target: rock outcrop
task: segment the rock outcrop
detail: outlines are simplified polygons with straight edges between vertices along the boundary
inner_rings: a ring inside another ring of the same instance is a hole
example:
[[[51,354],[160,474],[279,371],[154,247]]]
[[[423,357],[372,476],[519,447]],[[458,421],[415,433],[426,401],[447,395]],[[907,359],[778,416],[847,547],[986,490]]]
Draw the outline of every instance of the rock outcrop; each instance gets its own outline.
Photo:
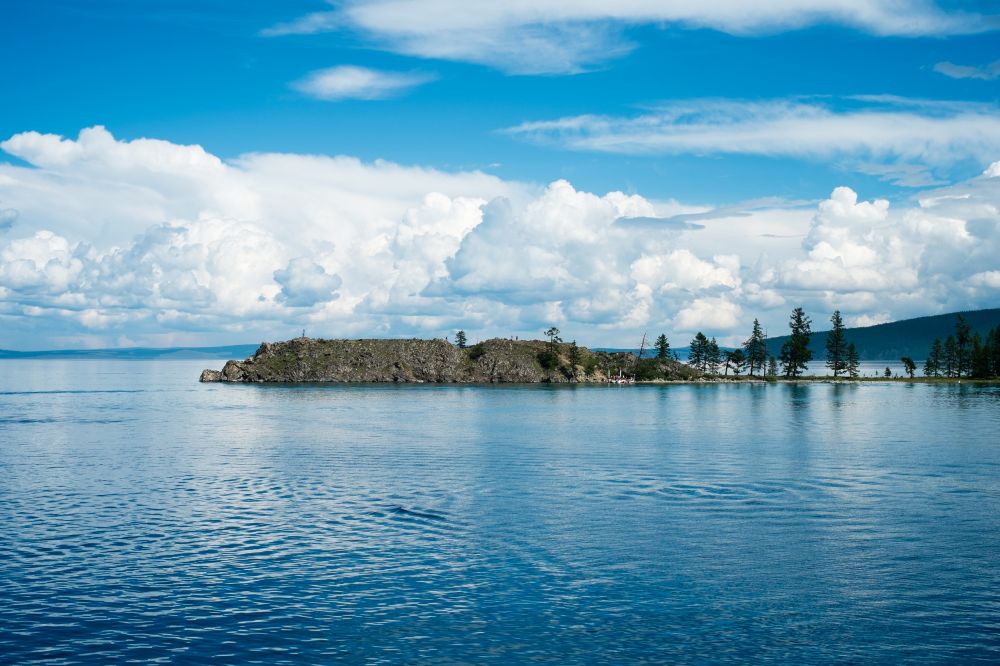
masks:
[[[229,360],[221,370],[204,370],[199,379],[203,382],[287,383],[292,382],[342,382],[529,383],[604,382],[608,373],[615,374],[620,367],[627,373],[634,363],[634,357],[628,354],[597,352],[563,343],[555,345],[540,341],[521,341],[493,339],[462,349],[440,339],[432,340],[333,340],[297,338],[286,342],[263,343],[251,358],[241,361]],[[685,367],[670,360],[664,367],[685,379]]]

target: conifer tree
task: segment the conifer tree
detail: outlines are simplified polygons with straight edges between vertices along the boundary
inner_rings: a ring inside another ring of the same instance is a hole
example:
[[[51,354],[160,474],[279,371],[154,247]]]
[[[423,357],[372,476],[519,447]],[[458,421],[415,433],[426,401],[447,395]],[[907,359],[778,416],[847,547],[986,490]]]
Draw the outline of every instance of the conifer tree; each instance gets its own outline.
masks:
[[[962,315],[958,315],[955,327],[955,354],[956,376],[960,377],[964,375],[968,375],[971,368],[971,328]]]
[[[782,346],[780,357],[783,371],[786,377],[797,377],[808,367],[808,363],[812,358],[812,353],[809,347],[811,332],[811,322],[800,306],[793,310],[789,324],[791,331],[790,337]]]
[[[744,350],[748,374],[753,375],[755,371],[760,372],[764,372],[767,358],[766,338],[757,318],[755,318],[751,335],[744,343]]]
[[[766,375],[770,377],[777,377],[778,370],[776,358],[773,355],[768,357]]]
[[[699,331],[691,342],[689,348],[688,364],[702,372],[706,372],[708,346],[709,342],[707,338],[703,333]]]
[[[746,365],[746,357],[744,351],[741,349],[737,349],[725,353],[725,374],[728,375],[728,370],[733,369],[734,376],[738,377]]]
[[[1000,324],[992,330],[992,342],[988,342],[988,346],[990,350],[991,365],[990,376],[995,377],[1000,377]]]
[[[852,378],[857,378],[860,373],[860,360],[858,351],[854,343],[849,343],[847,346],[847,373]]]
[[[706,370],[711,374],[717,374],[720,365],[722,361],[721,351],[715,337],[713,337],[709,342],[706,351],[706,357],[705,362]]]
[[[463,330],[459,330],[456,334],[456,338],[457,346],[461,349],[466,349],[467,339],[466,334]]]
[[[949,334],[946,339],[944,344],[942,358],[942,365],[945,377],[957,377],[958,368],[956,342],[953,335]]]
[[[990,374],[990,368],[989,347],[983,344],[983,341],[978,331],[972,335],[971,341],[970,362],[970,367],[969,376],[976,378],[987,378]]]
[[[575,377],[577,366],[581,364],[581,357],[579,349],[574,339],[570,345],[569,356],[570,364]]]
[[[916,364],[912,358],[908,356],[903,356],[900,360],[904,367],[904,369],[908,376],[912,379],[914,375],[916,368]]]
[[[826,349],[827,355],[826,366],[833,371],[833,376],[837,377],[846,371],[847,361],[847,345],[844,333],[845,327],[839,310],[835,310],[831,318],[832,327],[827,336],[826,343]]]
[[[940,338],[935,338],[925,361],[924,368],[924,375],[927,377],[936,377],[940,376],[942,368],[943,352]]]
[[[661,333],[657,338],[655,342],[655,347],[657,351],[657,359],[665,359],[669,357],[670,351],[670,346],[666,335]]]

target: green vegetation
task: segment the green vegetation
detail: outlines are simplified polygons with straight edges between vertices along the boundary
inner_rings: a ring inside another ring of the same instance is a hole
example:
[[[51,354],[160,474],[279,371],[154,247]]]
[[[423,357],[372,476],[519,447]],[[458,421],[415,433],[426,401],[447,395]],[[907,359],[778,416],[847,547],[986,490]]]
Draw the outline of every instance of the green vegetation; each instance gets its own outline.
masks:
[[[878,360],[898,359],[903,356],[909,356],[917,360],[926,359],[935,337],[944,341],[948,334],[954,334],[957,320],[961,315],[974,332],[979,331],[984,342],[988,331],[1000,325],[1000,308],[944,314],[910,319],[864,327],[845,328],[844,332],[847,340],[855,343],[861,359]],[[815,358],[821,358],[825,352],[826,331],[817,331],[812,340],[810,347]],[[787,336],[769,338],[767,342],[768,352],[777,356]]]
[[[859,354],[855,345],[853,342],[847,344],[847,369],[848,375],[852,378],[858,378],[860,373],[860,361]]]
[[[753,324],[751,335],[744,343],[744,350],[748,374],[753,376],[756,370],[759,373],[764,371],[768,356],[766,338],[757,318],[755,318]]]
[[[985,338],[978,332],[973,332],[964,316],[958,314],[953,335],[949,334],[942,345],[940,338],[935,338],[932,344],[923,368],[925,377],[934,377],[983,379],[993,377],[1000,377],[1000,324],[987,331]]]
[[[826,366],[833,371],[833,376],[837,377],[848,370],[848,351],[844,331],[845,327],[839,310],[835,310],[831,318],[832,328],[827,334],[826,345]]]
[[[543,331],[547,340],[492,339],[468,347],[465,330],[457,331],[454,346],[443,340],[315,340],[303,337],[282,343],[265,343],[246,361],[229,361],[222,371],[206,370],[202,381],[367,381],[556,382],[654,381],[765,378],[772,382],[780,372],[788,380],[824,381],[827,377],[806,375],[812,356],[811,320],[801,307],[795,307],[789,318],[790,335],[784,338],[779,358],[767,353],[770,343],[756,318],[749,336],[738,349],[722,349],[716,339],[699,330],[690,343],[689,361],[682,365],[663,332],[654,340],[655,358],[643,358],[631,352],[595,351],[562,341],[559,329],[553,326]],[[832,370],[832,380],[844,377],[864,381],[995,381],[1000,379],[1000,324],[984,332],[975,330],[963,314],[956,315],[954,328],[942,339],[934,338],[922,367],[925,376],[917,378],[918,363],[911,354],[899,357],[903,371],[894,376],[889,366],[876,377],[860,378],[860,352],[838,310],[831,317],[832,328],[826,335],[826,366]]]
[[[670,355],[670,346],[666,335],[661,333],[657,338],[654,346],[657,351],[656,358],[661,359],[667,359]]]
[[[543,349],[537,353],[537,359],[542,368],[549,370],[554,370],[560,366],[558,354],[550,349]]]
[[[782,346],[780,356],[783,372],[786,378],[792,378],[797,377],[807,369],[808,363],[812,358],[812,352],[809,347],[811,332],[811,322],[800,306],[793,310],[789,324],[791,331],[791,335]]]
[[[718,373],[719,367],[722,362],[722,353],[715,338],[708,339],[700,330],[690,344],[689,351],[688,365],[705,374],[713,375]]]
[[[742,349],[737,349],[725,353],[725,370],[724,375],[728,376],[729,370],[732,369],[734,376],[738,377],[746,365],[746,357]]]

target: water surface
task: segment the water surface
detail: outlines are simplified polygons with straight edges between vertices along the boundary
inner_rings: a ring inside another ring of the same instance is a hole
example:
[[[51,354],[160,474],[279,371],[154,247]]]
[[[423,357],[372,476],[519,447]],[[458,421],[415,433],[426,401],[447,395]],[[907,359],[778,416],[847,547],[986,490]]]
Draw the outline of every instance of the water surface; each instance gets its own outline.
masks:
[[[998,663],[1000,651],[1000,389],[982,385],[681,385],[625,387],[263,386],[200,385],[195,380],[205,361],[23,361],[0,361],[0,662],[474,663]]]

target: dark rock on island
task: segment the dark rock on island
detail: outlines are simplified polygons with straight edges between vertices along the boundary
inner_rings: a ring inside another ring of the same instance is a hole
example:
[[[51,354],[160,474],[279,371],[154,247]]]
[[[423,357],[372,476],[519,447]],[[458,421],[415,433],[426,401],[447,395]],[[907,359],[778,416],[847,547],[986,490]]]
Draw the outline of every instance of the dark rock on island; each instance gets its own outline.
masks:
[[[633,354],[594,351],[568,343],[491,339],[466,348],[459,348],[442,339],[317,339],[301,337],[283,342],[263,343],[251,357],[243,361],[229,360],[221,370],[204,370],[199,379],[203,382],[263,383],[316,382],[513,383],[603,382],[622,373],[644,379],[690,379],[698,373],[671,359],[644,359],[638,364]]]

